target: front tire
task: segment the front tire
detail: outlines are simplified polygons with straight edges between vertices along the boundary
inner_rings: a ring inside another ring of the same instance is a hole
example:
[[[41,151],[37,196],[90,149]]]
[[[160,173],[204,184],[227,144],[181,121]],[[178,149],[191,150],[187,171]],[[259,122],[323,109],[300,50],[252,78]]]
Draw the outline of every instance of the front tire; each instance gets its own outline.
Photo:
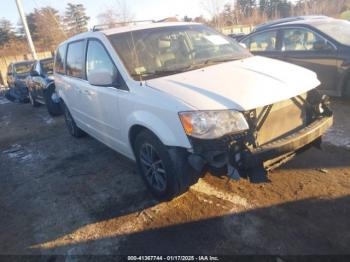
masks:
[[[134,149],[138,170],[152,194],[157,198],[163,200],[169,200],[187,191],[190,186],[195,183],[198,179],[197,175],[187,162],[187,154],[185,149],[169,149],[152,133],[148,131],[143,131],[135,138]]]
[[[52,99],[52,97],[55,92],[55,86],[51,84],[45,91],[44,96],[46,107],[48,111],[48,113],[52,116],[58,116],[62,114],[62,110],[60,105],[59,103],[55,103]]]
[[[84,131],[79,128],[76,124],[68,108],[63,101],[62,103],[61,101],[63,110],[65,122],[68,130],[71,135],[76,138],[79,138],[85,135]]]

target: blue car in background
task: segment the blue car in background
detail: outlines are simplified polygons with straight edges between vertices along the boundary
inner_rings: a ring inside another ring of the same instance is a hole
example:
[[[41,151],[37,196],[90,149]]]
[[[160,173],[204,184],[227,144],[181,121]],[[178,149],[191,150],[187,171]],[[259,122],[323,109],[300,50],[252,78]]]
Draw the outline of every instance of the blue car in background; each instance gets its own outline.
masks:
[[[47,59],[35,60],[30,71],[29,75],[26,79],[26,85],[28,88],[29,96],[29,100],[32,106],[36,107],[41,104],[45,104],[50,115],[53,116],[57,116],[61,114],[60,100],[55,91],[55,86],[53,74],[53,58],[45,58]]]
[[[12,63],[8,66],[7,75],[7,82],[9,90],[7,95],[13,100],[21,102],[27,102],[29,98],[28,93],[28,89],[26,83],[26,79],[30,74],[31,69],[33,65],[34,61],[23,61],[21,62]]]

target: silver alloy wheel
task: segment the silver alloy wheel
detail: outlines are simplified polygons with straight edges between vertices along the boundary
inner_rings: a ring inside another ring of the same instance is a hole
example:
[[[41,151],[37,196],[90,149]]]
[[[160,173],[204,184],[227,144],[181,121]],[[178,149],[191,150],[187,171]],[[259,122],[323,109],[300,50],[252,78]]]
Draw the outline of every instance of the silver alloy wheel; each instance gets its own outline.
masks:
[[[152,187],[158,191],[161,192],[165,191],[167,184],[166,174],[163,163],[154,147],[150,144],[146,143],[141,146],[140,152],[140,159],[142,170],[147,180]]]

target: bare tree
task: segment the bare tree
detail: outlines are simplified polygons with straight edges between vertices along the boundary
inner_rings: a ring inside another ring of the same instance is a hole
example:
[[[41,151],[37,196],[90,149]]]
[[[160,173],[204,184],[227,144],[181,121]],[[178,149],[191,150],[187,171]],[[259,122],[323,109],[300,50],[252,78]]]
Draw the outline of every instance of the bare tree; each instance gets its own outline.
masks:
[[[35,34],[37,41],[40,41],[42,46],[51,51],[53,51],[59,43],[66,39],[66,35],[62,25],[60,16],[58,15],[58,11],[53,8],[48,6],[35,11],[34,19],[37,29]]]
[[[98,22],[100,24],[107,25],[108,28],[111,28],[116,26],[120,19],[120,17],[116,10],[112,8],[107,8],[106,10],[101,13],[97,16]]]
[[[131,9],[126,0],[116,0],[117,5],[117,9],[120,15],[120,21],[118,22],[124,22],[122,23],[128,22],[134,19],[134,15],[131,10]]]
[[[202,0],[201,3],[201,7],[211,16],[213,23],[216,28],[220,28],[223,27],[223,20],[221,14],[225,4],[225,1],[223,0]]]
[[[114,6],[109,6],[101,13],[97,16],[98,20],[99,23],[105,25],[110,28],[120,26],[129,22],[133,20],[134,16],[129,5],[128,5],[126,0],[116,0],[116,5]]]

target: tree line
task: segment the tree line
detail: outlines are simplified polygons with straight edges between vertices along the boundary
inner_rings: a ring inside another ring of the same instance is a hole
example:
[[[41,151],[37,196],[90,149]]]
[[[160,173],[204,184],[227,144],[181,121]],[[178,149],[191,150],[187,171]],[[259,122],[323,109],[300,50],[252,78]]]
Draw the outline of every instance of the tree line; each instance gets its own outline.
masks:
[[[274,19],[291,16],[321,14],[331,16],[338,16],[343,12],[350,9],[350,0],[254,0],[202,0],[200,8],[209,14],[210,20],[201,16],[193,18],[186,16],[180,19],[184,21],[194,21],[207,24],[217,28],[239,24],[245,24],[254,25]],[[54,51],[59,43],[71,36],[88,30],[88,23],[90,18],[86,14],[86,8],[81,4],[68,3],[65,10],[64,14],[61,16],[57,10],[49,6],[34,9],[32,12],[26,15],[29,28],[37,51]],[[3,18],[0,21],[0,55],[13,55],[27,53],[29,52],[22,24],[19,22],[16,28],[10,21]],[[129,21],[134,19],[131,9],[126,0],[116,0],[113,6],[109,7],[97,17],[100,24],[106,24],[110,27],[118,26]]]
[[[54,51],[58,44],[74,34],[84,32],[88,30],[88,22],[90,18],[86,14],[85,7],[81,4],[76,4],[68,3],[63,16],[59,15],[59,11],[49,6],[40,8],[36,8],[30,13],[26,15],[28,26],[37,51]],[[15,55],[19,53],[27,53],[28,51],[23,25],[20,21],[16,27],[8,20],[3,17],[0,21],[0,55]]]
[[[221,28],[227,26],[242,24],[256,25],[271,20],[292,16],[315,15],[325,15],[334,17],[338,17],[342,13],[350,9],[350,0],[279,0],[236,0],[228,2],[224,0],[203,0],[202,3],[203,8],[212,18],[207,23],[217,28]],[[202,17],[197,17],[193,19],[185,17],[187,21],[196,21],[203,22],[204,18]]]

